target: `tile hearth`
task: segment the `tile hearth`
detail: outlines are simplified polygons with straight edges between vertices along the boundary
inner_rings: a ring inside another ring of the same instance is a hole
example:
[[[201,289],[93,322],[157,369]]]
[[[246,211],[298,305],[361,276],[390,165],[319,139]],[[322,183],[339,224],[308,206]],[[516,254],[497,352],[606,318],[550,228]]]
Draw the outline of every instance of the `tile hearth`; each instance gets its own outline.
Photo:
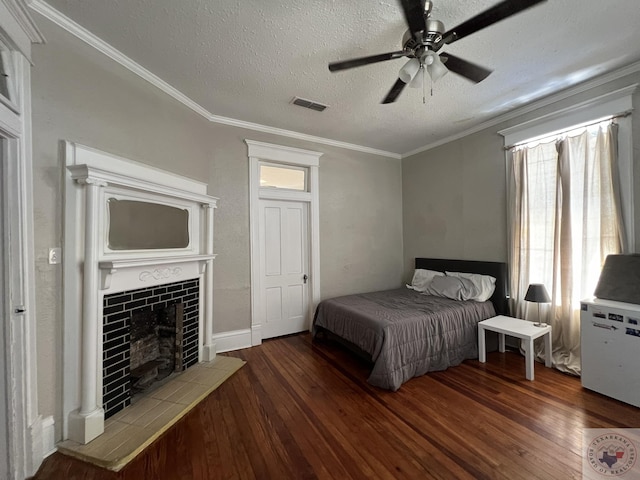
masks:
[[[117,413],[105,421],[104,433],[89,443],[84,445],[70,440],[64,441],[57,446],[59,452],[114,471],[119,471],[131,460],[207,396],[244,365],[244,361],[237,358],[218,355],[212,362],[199,363],[149,393],[129,407]]]

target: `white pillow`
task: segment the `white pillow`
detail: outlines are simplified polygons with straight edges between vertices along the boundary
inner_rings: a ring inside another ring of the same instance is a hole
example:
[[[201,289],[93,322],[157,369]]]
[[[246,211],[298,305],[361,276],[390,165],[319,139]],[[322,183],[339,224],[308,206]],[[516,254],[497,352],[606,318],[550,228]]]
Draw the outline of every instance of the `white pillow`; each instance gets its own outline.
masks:
[[[424,292],[435,276],[444,276],[443,272],[436,271],[424,269],[415,269],[411,285],[405,285],[409,288],[415,290],[419,292]]]
[[[429,295],[438,296],[460,301],[473,300],[479,294],[479,290],[472,280],[463,277],[445,276],[435,276],[423,293]]]
[[[472,281],[480,293],[472,299],[481,302],[487,301],[494,294],[496,278],[488,275],[476,274],[471,273],[451,272],[447,271],[445,275],[449,276],[468,279]]]

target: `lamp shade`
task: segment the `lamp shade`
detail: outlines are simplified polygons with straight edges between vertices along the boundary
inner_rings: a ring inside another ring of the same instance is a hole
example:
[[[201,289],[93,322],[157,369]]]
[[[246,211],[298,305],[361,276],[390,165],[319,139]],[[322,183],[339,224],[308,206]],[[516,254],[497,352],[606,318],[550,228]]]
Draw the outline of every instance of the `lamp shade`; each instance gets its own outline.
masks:
[[[399,79],[406,84],[410,84],[420,68],[420,60],[416,58],[412,58],[402,67],[399,73]]]
[[[432,81],[435,83],[447,73],[448,73],[448,70],[436,52],[432,50],[427,50],[421,58],[421,62],[426,69],[430,76]]]
[[[410,89],[411,88],[420,88],[423,86],[424,80],[424,70],[425,70],[423,66],[420,66],[420,68],[417,73],[409,84]]]
[[[529,284],[529,286],[525,296],[525,300],[530,302],[539,303],[547,303],[551,302],[551,300],[544,285],[536,283]]]
[[[432,55],[433,60],[432,63],[427,66],[427,69],[431,78],[434,83],[436,82],[446,74],[448,73],[448,69],[446,67],[442,62],[437,54]]]

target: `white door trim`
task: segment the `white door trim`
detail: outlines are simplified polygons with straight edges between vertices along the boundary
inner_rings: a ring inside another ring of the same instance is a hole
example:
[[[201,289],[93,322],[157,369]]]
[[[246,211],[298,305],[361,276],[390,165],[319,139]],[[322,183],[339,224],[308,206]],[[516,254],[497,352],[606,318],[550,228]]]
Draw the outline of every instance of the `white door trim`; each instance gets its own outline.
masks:
[[[260,254],[259,221],[259,202],[261,198],[277,199],[304,202],[309,202],[309,235],[310,243],[309,247],[310,257],[309,318],[311,319],[320,298],[319,201],[319,158],[323,153],[266,143],[245,139],[248,146],[250,194],[251,294],[251,345],[258,345],[262,343],[262,329],[263,319],[261,314],[264,310],[260,293]],[[260,188],[259,165],[260,161],[266,161],[296,166],[303,166],[309,168],[308,192],[272,191],[261,194]],[[311,329],[311,321],[308,328]]]
[[[8,108],[5,101],[0,107],[0,135],[7,140],[7,149],[2,159],[2,192],[3,198],[0,220],[3,224],[3,247],[5,255],[1,259],[4,278],[2,310],[0,321],[4,322],[4,336],[0,328],[0,339],[6,347],[0,381],[6,381],[7,393],[7,418],[9,461],[9,478],[20,479],[34,475],[44,456],[42,428],[42,419],[38,412],[34,259],[31,113],[30,48],[32,42],[41,44],[44,40],[26,11],[26,5],[21,0],[0,0],[0,37],[11,52],[11,84],[10,91],[15,97],[9,99],[13,108]]]

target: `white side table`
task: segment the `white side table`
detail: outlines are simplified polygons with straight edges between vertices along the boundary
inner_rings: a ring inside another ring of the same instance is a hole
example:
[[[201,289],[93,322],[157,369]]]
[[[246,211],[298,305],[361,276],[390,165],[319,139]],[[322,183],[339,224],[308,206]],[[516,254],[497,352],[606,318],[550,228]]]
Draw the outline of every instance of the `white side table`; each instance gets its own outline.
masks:
[[[482,364],[486,362],[486,357],[485,334],[486,330],[498,332],[499,336],[499,352],[505,352],[505,335],[516,337],[525,340],[526,378],[531,381],[534,380],[534,358],[533,343],[535,339],[544,336],[545,338],[545,367],[552,367],[552,342],[551,335],[552,329],[550,325],[539,327],[535,326],[532,322],[501,315],[479,322],[478,325],[478,338],[479,360]]]

